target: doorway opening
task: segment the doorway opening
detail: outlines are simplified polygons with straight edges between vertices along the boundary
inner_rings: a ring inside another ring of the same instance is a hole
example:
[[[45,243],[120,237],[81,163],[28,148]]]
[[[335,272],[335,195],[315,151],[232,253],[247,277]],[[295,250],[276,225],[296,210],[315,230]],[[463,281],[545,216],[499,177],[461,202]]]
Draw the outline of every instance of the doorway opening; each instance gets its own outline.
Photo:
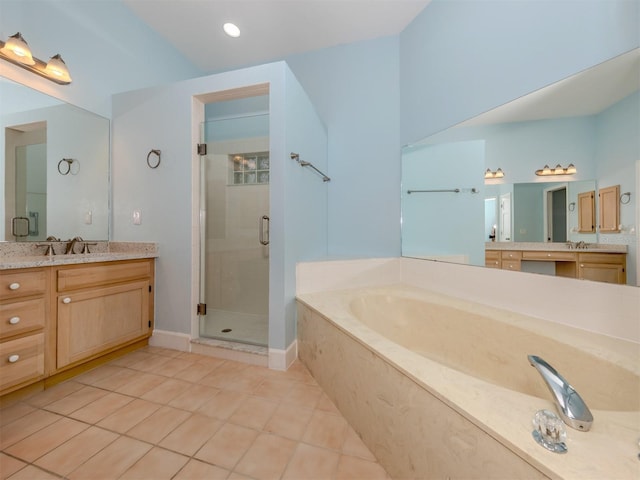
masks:
[[[545,238],[547,242],[566,242],[568,238],[567,227],[567,184],[552,187],[545,189],[544,193],[545,207]]]

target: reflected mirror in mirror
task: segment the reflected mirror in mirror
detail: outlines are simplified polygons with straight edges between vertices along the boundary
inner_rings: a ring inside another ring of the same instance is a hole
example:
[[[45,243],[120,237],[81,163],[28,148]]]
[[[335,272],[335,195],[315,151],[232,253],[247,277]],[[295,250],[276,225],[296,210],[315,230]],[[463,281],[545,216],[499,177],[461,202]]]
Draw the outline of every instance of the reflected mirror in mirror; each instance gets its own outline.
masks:
[[[534,250],[538,246],[570,249],[568,244],[626,250],[626,267],[615,266],[619,273],[608,278],[613,281],[623,279],[628,285],[638,285],[637,262],[637,219],[636,163],[640,158],[640,49],[636,49],[406,147],[402,150],[402,256],[485,266],[485,250],[514,248],[525,243]],[[599,229],[597,223],[599,209],[598,190],[617,185],[632,201],[620,204],[620,227],[618,232],[609,233]],[[559,176],[538,176],[535,172],[546,165],[567,167],[570,163],[576,167],[576,173]],[[504,177],[485,179],[485,172],[504,171]],[[565,276],[583,278],[576,269]],[[554,269],[543,269],[532,273],[554,273]]]
[[[0,241],[41,241],[51,236],[64,240],[78,236],[88,240],[108,240],[109,208],[109,120],[19,84],[0,77],[0,125],[1,129],[0,142],[1,161],[0,168],[4,173],[0,196],[2,221],[0,225]]]

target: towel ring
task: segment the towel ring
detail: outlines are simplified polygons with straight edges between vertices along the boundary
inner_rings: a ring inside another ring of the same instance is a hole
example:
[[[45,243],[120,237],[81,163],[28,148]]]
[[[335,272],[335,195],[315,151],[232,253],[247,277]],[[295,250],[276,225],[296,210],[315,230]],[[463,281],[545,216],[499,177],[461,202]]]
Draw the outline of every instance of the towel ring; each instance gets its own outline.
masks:
[[[624,192],[626,193],[622,193],[620,197],[620,203],[624,205],[628,204],[630,203],[631,193],[632,192]]]
[[[79,170],[79,163],[74,159],[68,158],[64,158],[58,162],[57,168],[58,172],[62,175],[68,175],[70,172],[73,176],[77,174]],[[78,165],[78,169],[74,172],[71,171],[73,163]],[[64,163],[67,163],[65,168]]]
[[[147,158],[147,164],[150,168],[154,169],[158,167],[160,165],[161,161],[161,150],[157,149],[153,149],[148,153]],[[157,156],[157,162],[153,164],[152,163],[150,157],[153,154]]]

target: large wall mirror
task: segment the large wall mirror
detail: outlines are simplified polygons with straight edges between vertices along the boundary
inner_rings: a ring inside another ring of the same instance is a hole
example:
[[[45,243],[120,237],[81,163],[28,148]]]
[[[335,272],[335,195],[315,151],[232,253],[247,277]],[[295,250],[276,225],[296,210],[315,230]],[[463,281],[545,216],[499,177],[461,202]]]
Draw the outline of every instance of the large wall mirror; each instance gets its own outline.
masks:
[[[636,271],[638,250],[637,218],[638,202],[637,186],[640,164],[640,49],[636,49],[415,143],[402,149],[402,255],[406,256],[485,266],[485,249],[514,242],[557,244],[558,248],[572,244],[623,246],[627,253],[626,284],[639,285]],[[614,233],[598,228],[598,212],[602,206],[597,193],[608,186],[619,186],[619,224]],[[536,175],[546,164],[552,171],[559,164],[564,170],[571,166],[570,175]],[[589,201],[594,211],[588,211]]]
[[[20,84],[0,77],[0,167],[4,179],[0,184],[0,216],[0,241],[42,241],[51,236],[64,240],[78,236],[88,240],[109,240],[110,123],[108,119],[66,103]]]

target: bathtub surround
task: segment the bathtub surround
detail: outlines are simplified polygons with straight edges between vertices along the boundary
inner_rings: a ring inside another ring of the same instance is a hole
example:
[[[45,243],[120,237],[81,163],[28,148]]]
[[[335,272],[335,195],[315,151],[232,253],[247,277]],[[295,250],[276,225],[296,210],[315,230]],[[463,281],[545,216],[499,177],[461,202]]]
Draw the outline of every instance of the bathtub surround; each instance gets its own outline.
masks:
[[[467,279],[461,276],[457,266],[409,259],[379,259],[300,264],[298,270],[300,358],[393,478],[633,478],[637,473],[637,430],[640,420],[638,405],[640,347],[637,341],[618,339],[538,318],[488,306],[498,297],[511,291],[495,283],[499,276],[516,283],[521,274],[507,271],[491,278],[500,292],[490,297],[480,278],[470,271]],[[554,409],[548,390],[528,363],[525,351],[519,366],[514,358],[505,358],[529,347],[561,359],[565,374],[588,402],[595,418],[591,432],[568,431],[568,455],[555,455],[536,444],[532,437],[532,417],[538,409]],[[487,299],[468,301],[474,294],[447,296],[437,293],[458,282],[457,291],[473,292],[472,281]],[[637,322],[640,304],[637,289],[629,288],[634,304],[626,302],[627,314]],[[491,365],[493,359],[510,372],[502,378]],[[435,307],[426,331],[420,325]],[[436,342],[419,353],[418,343]],[[511,345],[503,351],[493,345],[501,341]],[[580,314],[572,314],[572,321],[579,324]],[[417,312],[417,321],[404,313]],[[592,375],[611,384],[593,381]],[[579,303],[581,299],[564,302]]]

